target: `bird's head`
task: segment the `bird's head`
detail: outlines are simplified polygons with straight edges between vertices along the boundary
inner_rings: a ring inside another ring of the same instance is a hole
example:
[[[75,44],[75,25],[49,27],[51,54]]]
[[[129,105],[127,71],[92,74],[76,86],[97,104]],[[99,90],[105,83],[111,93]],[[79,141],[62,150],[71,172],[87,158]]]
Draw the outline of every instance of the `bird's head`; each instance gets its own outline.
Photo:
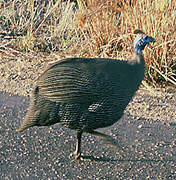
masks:
[[[135,29],[134,34],[137,34],[137,36],[134,41],[134,49],[137,54],[141,54],[144,49],[147,44],[148,46],[150,42],[154,42],[153,43],[157,41],[153,38],[154,37],[149,36],[140,30],[136,30]]]

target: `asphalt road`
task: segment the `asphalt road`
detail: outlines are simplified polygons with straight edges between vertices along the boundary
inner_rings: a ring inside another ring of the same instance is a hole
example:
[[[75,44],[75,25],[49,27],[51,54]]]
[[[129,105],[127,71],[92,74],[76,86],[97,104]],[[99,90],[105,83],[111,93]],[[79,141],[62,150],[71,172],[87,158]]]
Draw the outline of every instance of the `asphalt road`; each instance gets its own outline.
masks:
[[[146,120],[145,118],[137,119],[129,114],[125,114],[124,117],[111,127],[99,130],[100,131],[112,136],[117,143],[116,147],[107,144],[98,138],[85,133],[82,139],[82,147],[83,161],[74,161],[69,156],[71,152],[75,150],[75,132],[61,127],[57,124],[50,127],[31,128],[21,133],[16,132],[16,130],[25,115],[29,100],[27,98],[16,96],[9,96],[8,94],[0,93],[0,179],[5,180],[19,180],[52,179],[50,180],[57,179],[61,180],[70,179],[124,179],[126,180],[137,179],[141,180],[146,179],[161,179],[163,180],[176,179],[176,126],[174,125],[165,124],[159,121]]]

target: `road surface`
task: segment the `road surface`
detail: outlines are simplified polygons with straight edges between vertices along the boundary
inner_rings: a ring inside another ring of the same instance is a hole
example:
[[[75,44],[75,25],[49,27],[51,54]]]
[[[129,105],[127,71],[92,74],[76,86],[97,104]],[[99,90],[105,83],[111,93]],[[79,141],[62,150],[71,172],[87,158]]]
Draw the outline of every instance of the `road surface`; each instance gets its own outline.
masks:
[[[129,113],[125,113],[124,117],[111,127],[98,130],[112,136],[117,143],[115,147],[107,144],[98,138],[88,134],[84,134],[82,140],[82,147],[83,161],[75,161],[69,157],[70,153],[75,150],[75,144],[76,132],[63,128],[56,124],[50,127],[37,127],[31,128],[21,133],[15,132],[25,114],[30,99],[18,96],[10,96],[7,94],[1,92],[0,95],[0,179],[5,180],[26,179],[33,180],[43,179],[41,180],[49,179],[53,180],[78,179],[124,179],[126,180],[137,179],[141,180],[146,179],[161,179],[163,180],[176,179],[176,126],[151,119],[139,118],[134,117]]]

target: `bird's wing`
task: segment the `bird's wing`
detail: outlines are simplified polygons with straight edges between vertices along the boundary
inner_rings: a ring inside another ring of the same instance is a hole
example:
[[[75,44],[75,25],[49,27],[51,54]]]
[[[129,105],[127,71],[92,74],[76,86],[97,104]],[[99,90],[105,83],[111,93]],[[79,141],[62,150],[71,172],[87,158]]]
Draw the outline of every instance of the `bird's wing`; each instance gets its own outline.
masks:
[[[95,102],[105,96],[113,93],[114,89],[113,88],[113,83],[115,82],[114,78],[116,78],[113,72],[110,71],[113,65],[109,66],[111,60],[97,59],[90,59],[74,58],[63,60],[58,62],[47,69],[41,76],[38,80],[37,86],[39,87],[39,94],[50,100],[55,102],[72,103],[86,103],[90,104],[93,102]]]

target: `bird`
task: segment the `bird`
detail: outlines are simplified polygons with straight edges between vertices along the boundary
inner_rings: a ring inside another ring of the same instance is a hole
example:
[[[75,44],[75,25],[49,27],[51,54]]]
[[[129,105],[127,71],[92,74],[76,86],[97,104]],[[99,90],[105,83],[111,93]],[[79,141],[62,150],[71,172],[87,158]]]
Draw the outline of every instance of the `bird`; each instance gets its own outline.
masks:
[[[17,131],[21,132],[30,127],[37,126],[49,126],[57,123],[64,127],[75,130],[77,132],[76,145],[76,151],[73,153],[76,160],[81,158],[81,138],[83,133],[89,133],[103,138],[107,140],[109,136],[96,130],[97,129],[110,126],[117,122],[123,115],[125,109],[135,94],[144,78],[145,64],[144,58],[142,52],[147,44],[157,42],[154,38],[146,34],[141,30],[138,29],[133,32],[137,35],[134,41],[134,59],[130,60],[124,60],[105,58],[75,58],[77,57],[63,59],[56,62],[49,66],[38,79],[34,88],[31,96],[28,110],[25,117]]]

